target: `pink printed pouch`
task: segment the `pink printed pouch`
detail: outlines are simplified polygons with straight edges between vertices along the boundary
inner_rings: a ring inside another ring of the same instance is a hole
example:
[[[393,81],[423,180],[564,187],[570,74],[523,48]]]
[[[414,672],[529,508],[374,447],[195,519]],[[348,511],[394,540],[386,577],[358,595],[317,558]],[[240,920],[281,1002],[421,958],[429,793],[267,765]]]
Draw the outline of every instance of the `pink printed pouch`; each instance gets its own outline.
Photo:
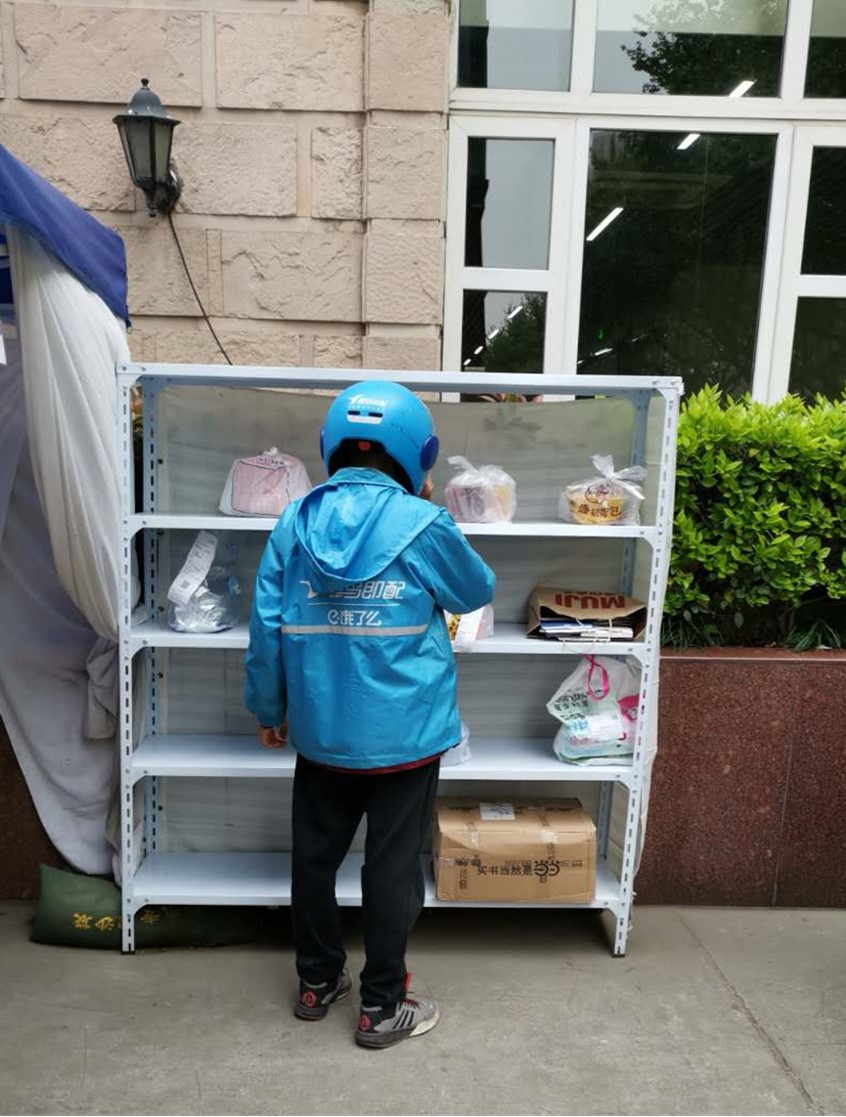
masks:
[[[295,457],[280,452],[275,448],[254,457],[238,459],[232,465],[220,502],[220,511],[226,515],[278,517],[291,502],[307,494],[312,488],[305,466]]]

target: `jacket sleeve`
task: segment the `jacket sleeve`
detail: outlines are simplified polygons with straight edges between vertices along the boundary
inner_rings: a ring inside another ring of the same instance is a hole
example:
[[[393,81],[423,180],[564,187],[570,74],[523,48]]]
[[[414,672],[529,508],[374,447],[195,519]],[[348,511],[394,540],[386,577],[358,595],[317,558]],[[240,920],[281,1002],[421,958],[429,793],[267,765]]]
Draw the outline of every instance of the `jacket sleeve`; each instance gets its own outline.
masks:
[[[449,514],[445,510],[418,538],[417,543],[422,564],[421,572],[437,604],[450,613],[463,614],[474,611],[489,603],[493,598],[496,580],[493,572],[468,543]]]
[[[256,577],[249,646],[246,654],[245,703],[263,727],[278,727],[285,721],[286,699],[285,679],[281,648],[281,623],[284,570],[274,531],[267,543]]]

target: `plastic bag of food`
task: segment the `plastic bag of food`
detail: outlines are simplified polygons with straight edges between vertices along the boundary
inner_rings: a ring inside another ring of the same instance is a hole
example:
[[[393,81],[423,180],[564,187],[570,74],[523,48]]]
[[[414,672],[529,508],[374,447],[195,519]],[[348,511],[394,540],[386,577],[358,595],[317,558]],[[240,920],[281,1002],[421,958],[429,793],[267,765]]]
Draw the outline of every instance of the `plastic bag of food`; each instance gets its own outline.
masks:
[[[440,762],[442,767],[449,767],[458,765],[467,762],[471,757],[471,752],[469,744],[470,733],[468,728],[462,720],[461,725],[461,738],[460,743],[449,749],[441,756]]]
[[[204,531],[199,533],[179,573],[169,588],[166,618],[168,626],[175,631],[205,634],[220,632],[233,627],[240,619],[239,597],[240,587],[234,572],[235,550],[233,542],[220,547],[216,535]]]
[[[631,525],[640,523],[640,506],[644,498],[643,491],[636,482],[643,482],[647,471],[641,466],[629,467],[615,472],[612,456],[594,455],[592,461],[599,475],[588,479],[569,484],[562,491],[559,502],[560,517],[567,522],[594,526],[611,525]]]
[[[237,516],[279,516],[290,503],[308,493],[312,487],[305,466],[298,458],[280,452],[274,447],[267,451],[254,457],[236,459],[231,468],[218,506],[223,514]]]
[[[462,615],[445,612],[447,628],[454,650],[459,651],[469,649],[477,640],[489,638],[494,633],[494,614],[492,605],[485,605],[481,609]]]
[[[630,757],[633,753],[639,703],[640,667],[629,662],[602,656],[586,656],[561,685],[547,705],[548,711],[562,723],[554,741],[554,750],[560,759],[570,762],[589,762],[591,758],[602,757],[617,760]]]
[[[446,483],[445,490],[446,506],[456,521],[466,523],[495,523],[512,521],[516,511],[516,484],[513,478],[500,467],[493,465],[474,466],[465,457],[453,456],[447,460],[460,471]]]

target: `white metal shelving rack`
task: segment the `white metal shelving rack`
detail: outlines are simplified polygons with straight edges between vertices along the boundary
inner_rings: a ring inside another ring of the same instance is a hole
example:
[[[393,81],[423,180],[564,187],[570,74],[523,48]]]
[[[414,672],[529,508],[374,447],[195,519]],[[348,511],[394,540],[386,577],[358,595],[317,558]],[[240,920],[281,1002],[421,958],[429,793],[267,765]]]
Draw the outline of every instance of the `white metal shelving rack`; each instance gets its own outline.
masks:
[[[638,847],[649,793],[650,757],[654,755],[660,623],[671,536],[680,380],[654,377],[586,377],[387,372],[132,364],[117,368],[123,473],[122,566],[120,625],[121,699],[121,815],[124,951],[134,950],[134,919],[140,908],[152,903],[280,905],[290,902],[290,855],[283,851],[202,851],[167,848],[160,838],[164,780],[256,780],[291,781],[294,759],[291,751],[263,751],[251,733],[169,731],[165,714],[168,699],[164,659],[173,654],[245,649],[248,637],[246,623],[214,636],[172,632],[160,617],[167,586],[159,568],[160,541],[176,533],[202,530],[237,532],[260,543],[275,521],[262,518],[231,518],[210,512],[161,510],[161,479],[168,466],[166,432],[157,419],[163,389],[212,389],[215,394],[248,389],[341,389],[363,378],[394,379],[418,391],[543,394],[547,399],[595,398],[593,406],[622,398],[632,405],[625,441],[628,464],[648,463],[650,488],[642,526],[598,529],[565,524],[550,515],[501,525],[464,525],[462,529],[478,548],[494,547],[513,574],[526,564],[525,598],[532,588],[531,555],[540,547],[615,548],[615,584],[597,588],[630,592],[637,588],[647,604],[647,626],[638,641],[589,645],[528,640],[517,616],[496,623],[494,637],[477,643],[468,658],[482,669],[480,688],[500,656],[515,657],[515,688],[528,691],[533,675],[553,671],[555,684],[576,665],[574,656],[591,652],[637,659],[642,669],[641,708],[633,765],[579,768],[558,762],[551,749],[554,722],[544,736],[535,726],[523,732],[516,721],[501,732],[493,714],[472,738],[472,760],[441,772],[443,786],[486,785],[489,794],[525,794],[532,785],[596,795],[598,866],[595,899],[584,906],[610,913],[614,955],[625,954]],[[143,400],[142,509],[136,510],[132,460],[132,388],[140,388]],[[359,904],[361,853],[351,852],[338,876],[338,900],[343,905]],[[145,606],[132,610],[132,557],[137,535],[143,536]],[[470,425],[481,412],[477,403],[451,403]],[[307,396],[276,397],[274,403],[294,407]],[[440,906],[430,881],[426,903]],[[262,448],[244,445],[240,453]]]

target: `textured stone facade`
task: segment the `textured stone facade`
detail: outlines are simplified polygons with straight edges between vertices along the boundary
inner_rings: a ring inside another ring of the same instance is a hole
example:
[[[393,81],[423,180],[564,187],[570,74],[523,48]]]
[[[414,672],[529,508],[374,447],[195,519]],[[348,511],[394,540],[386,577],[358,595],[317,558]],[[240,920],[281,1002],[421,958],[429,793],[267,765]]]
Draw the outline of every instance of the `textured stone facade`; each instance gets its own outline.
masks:
[[[127,82],[133,75],[155,77],[155,89],[170,107],[202,105],[202,13],[151,8],[105,7],[82,7],[74,5],[15,4],[14,11],[16,57],[20,96],[26,100],[119,103],[128,101]]]
[[[439,368],[442,315],[448,0],[288,0],[284,3],[242,5],[238,0],[135,1],[131,4],[12,2],[5,5],[0,38],[0,143],[124,237],[129,261],[132,353],[146,360],[218,362],[224,359],[201,314],[166,220],[148,218],[142,198],[131,188],[112,116],[127,103],[143,75],[181,123],[175,132],[174,156],[185,186],[174,220],[197,291],[221,341],[235,363],[392,368]]]
[[[277,13],[266,15],[250,13],[218,16],[215,25],[217,68],[217,103],[219,107],[333,112],[342,111],[360,111],[363,107],[363,12],[354,4],[349,12],[318,13],[307,15]]]

